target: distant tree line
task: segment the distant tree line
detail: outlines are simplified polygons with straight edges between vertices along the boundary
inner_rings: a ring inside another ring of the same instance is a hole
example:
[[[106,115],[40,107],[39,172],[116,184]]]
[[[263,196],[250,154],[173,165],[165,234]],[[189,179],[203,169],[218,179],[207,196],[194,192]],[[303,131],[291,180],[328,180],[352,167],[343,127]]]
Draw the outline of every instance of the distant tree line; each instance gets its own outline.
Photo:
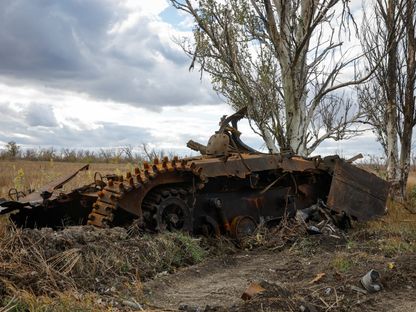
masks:
[[[166,156],[172,158],[174,153],[170,152],[166,152],[162,150],[158,151],[144,144],[135,148],[132,146],[128,145],[118,148],[99,149],[95,150],[83,149],[75,149],[65,148],[57,149],[53,147],[43,148],[23,148],[13,141],[9,141],[4,147],[4,149],[0,149],[0,160],[19,160],[42,161],[74,162],[93,163],[134,163],[146,161],[150,161],[156,158],[161,159]]]

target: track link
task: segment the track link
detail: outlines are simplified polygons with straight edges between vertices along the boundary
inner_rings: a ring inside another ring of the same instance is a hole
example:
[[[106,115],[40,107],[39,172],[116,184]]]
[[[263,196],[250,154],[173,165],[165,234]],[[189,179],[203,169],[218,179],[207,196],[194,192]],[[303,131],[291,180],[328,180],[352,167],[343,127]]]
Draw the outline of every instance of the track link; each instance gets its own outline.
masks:
[[[176,156],[170,161],[166,156],[161,163],[158,159],[154,159],[152,164],[145,162],[142,169],[135,168],[134,174],[128,172],[125,177],[121,176],[113,176],[109,178],[106,186],[99,192],[97,201],[93,204],[93,208],[88,217],[88,224],[103,228],[109,227],[112,223],[119,207],[118,202],[131,191],[139,191],[146,188],[148,184],[160,178],[166,173],[171,172],[183,173],[184,172],[192,172],[195,176],[199,177],[198,188],[202,187],[205,181],[201,177],[201,172],[195,169],[195,164],[184,159],[180,160]],[[143,202],[143,211],[141,208],[139,212],[148,211],[149,202]],[[155,183],[154,187],[164,184],[162,178],[160,184]],[[186,192],[186,190],[177,191],[175,189],[171,192]],[[143,221],[143,215],[138,217]]]

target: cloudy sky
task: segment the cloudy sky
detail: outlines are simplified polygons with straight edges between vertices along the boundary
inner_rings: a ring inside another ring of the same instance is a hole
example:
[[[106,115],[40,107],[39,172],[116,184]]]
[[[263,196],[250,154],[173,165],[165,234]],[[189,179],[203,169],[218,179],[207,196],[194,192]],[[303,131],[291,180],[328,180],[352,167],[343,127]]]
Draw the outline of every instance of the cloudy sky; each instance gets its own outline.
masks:
[[[0,146],[12,140],[23,146],[32,147],[48,146],[82,148],[108,148],[129,145],[136,146],[147,143],[156,148],[184,153],[187,140],[192,139],[204,143],[216,129],[221,116],[233,112],[212,90],[207,76],[201,82],[199,72],[188,72],[190,62],[173,40],[189,33],[191,21],[170,7],[167,0],[55,0],[0,0]],[[316,152],[323,154],[340,153],[344,155],[350,155],[360,152],[376,154],[382,151],[370,134],[345,142],[325,142]],[[247,123],[243,128],[245,141],[257,148],[262,148],[262,140],[250,132]]]

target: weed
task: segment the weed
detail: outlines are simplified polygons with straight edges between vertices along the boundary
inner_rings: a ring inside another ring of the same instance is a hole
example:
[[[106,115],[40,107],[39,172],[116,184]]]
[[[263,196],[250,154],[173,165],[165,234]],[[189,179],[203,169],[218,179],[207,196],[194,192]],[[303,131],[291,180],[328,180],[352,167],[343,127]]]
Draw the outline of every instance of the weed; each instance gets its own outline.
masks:
[[[189,259],[192,263],[198,263],[203,261],[207,255],[207,251],[203,248],[201,247],[199,239],[193,238],[190,236],[181,232],[177,232],[179,233],[175,233],[176,237],[177,240],[182,244],[183,250],[185,254]]]
[[[365,223],[357,224],[357,227],[365,230],[377,235],[386,236],[399,236],[405,239],[416,240],[416,214],[413,214],[406,210],[403,204],[401,203],[391,201],[388,203],[388,207],[387,214],[383,218],[373,221]]]
[[[337,253],[335,257],[333,258],[331,263],[335,270],[342,273],[346,273],[347,272],[353,267],[354,263],[349,254],[343,253]]]
[[[16,189],[19,191],[24,191],[25,189],[25,174],[23,169],[21,167],[17,172],[15,177],[13,180],[15,190]]]
[[[416,245],[415,243],[411,241],[407,241],[400,237],[395,236],[397,237],[390,237],[379,241],[379,250],[381,250],[385,255],[389,257],[393,257],[404,253],[412,253],[416,252]]]
[[[294,247],[298,250],[304,255],[307,256],[316,252],[318,243],[310,238],[311,237],[304,237],[300,238]]]
[[[411,185],[410,187],[409,185],[407,192],[407,196],[406,200],[404,204],[408,210],[414,213],[416,212],[416,185]]]
[[[145,235],[143,238],[146,242],[146,252],[142,252],[138,255],[140,264],[142,268],[142,272],[154,272],[153,274],[165,271],[172,272],[175,268],[195,264],[202,261],[206,257],[207,253],[200,243],[200,240],[193,238],[186,234],[179,232],[173,232],[171,233],[166,233],[154,236]]]
[[[122,262],[122,266],[121,264],[120,270],[122,273],[126,273],[130,271],[131,271],[132,267],[132,266],[129,262],[127,258],[126,260]]]
[[[358,243],[356,241],[352,240],[348,240],[346,244],[347,251],[348,250],[353,250],[357,248],[358,247]]]
[[[121,291],[127,295],[140,295],[141,289],[141,278],[145,280],[153,277],[157,274],[164,271],[171,272],[177,268],[198,263],[204,260],[208,253],[202,245],[200,240],[183,233],[166,233],[155,235],[129,236],[126,229],[116,228],[103,230],[90,227],[73,227],[57,232],[45,228],[39,230],[17,229],[10,225],[0,229],[0,262],[4,268],[0,272],[0,293],[11,296],[16,295],[16,290],[25,291],[39,297],[56,293],[74,290],[82,292],[99,289],[112,292]],[[24,301],[26,305],[33,304],[29,310],[42,311],[43,301],[37,302],[30,301],[31,297]],[[66,311],[60,307],[56,309]],[[17,307],[23,305],[19,303]]]

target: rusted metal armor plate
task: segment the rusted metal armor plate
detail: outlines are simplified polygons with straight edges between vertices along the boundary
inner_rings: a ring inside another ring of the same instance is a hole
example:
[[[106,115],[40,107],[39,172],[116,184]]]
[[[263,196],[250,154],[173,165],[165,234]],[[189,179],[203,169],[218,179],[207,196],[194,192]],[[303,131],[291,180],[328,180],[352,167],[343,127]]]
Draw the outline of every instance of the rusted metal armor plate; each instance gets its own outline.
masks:
[[[49,199],[51,200],[56,199],[56,197],[60,195],[56,193],[53,192],[56,190],[60,188],[64,185],[70,181],[80,172],[89,169],[89,165],[84,165],[79,169],[69,175],[62,177],[61,177],[54,181],[42,187],[39,191],[31,193],[26,196],[19,199],[19,202],[23,203],[38,202],[42,202],[43,200],[41,193],[45,191],[52,193],[53,193]],[[73,192],[73,190],[71,190],[67,192],[68,194]]]
[[[344,212],[360,221],[364,221],[373,219],[384,214],[386,210],[386,202],[389,190],[389,183],[373,174],[343,161],[337,161],[335,167],[330,191],[328,197],[327,203],[330,208],[338,212]]]
[[[282,158],[280,155],[262,154],[245,154],[233,155],[226,159],[218,158],[196,158],[189,160],[194,163],[197,169],[202,169],[201,174],[204,177],[233,176],[244,178],[252,172],[280,169],[284,172],[301,172],[309,170],[325,170],[328,168],[324,163],[320,163],[312,160],[308,160],[301,157]]]

